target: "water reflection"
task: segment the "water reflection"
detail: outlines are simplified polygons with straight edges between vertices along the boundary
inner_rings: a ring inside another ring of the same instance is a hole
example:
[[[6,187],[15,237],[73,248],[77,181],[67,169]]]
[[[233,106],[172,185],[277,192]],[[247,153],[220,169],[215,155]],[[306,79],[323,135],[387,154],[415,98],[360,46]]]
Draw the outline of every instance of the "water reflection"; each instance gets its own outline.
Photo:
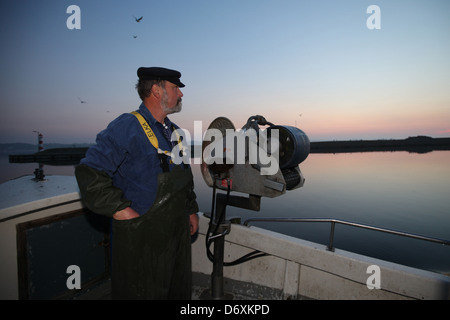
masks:
[[[308,158],[300,167],[306,179],[304,187],[290,192],[278,198],[271,199],[263,198],[261,202],[261,212],[255,212],[229,207],[227,211],[228,216],[240,216],[244,219],[251,217],[274,217],[334,218],[450,240],[450,201],[447,194],[450,189],[450,151],[436,151],[428,154],[415,154],[404,152],[378,152],[338,154],[310,154]],[[336,226],[335,247],[416,267],[442,272],[450,272],[450,247],[427,243],[371,231],[356,229],[344,226]],[[259,226],[311,241],[327,244],[330,226],[316,223],[258,223]],[[200,172],[194,167],[197,188],[201,209],[209,212],[211,203],[211,190],[205,190]]]

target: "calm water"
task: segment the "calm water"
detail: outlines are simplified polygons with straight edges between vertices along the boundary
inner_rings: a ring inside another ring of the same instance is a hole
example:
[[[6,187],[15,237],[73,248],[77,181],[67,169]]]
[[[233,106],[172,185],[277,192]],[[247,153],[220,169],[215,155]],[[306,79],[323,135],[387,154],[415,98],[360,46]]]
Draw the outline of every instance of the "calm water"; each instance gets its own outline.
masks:
[[[380,152],[333,154],[311,154],[300,167],[306,179],[304,187],[289,192],[275,199],[262,198],[260,213],[236,208],[227,207],[227,216],[240,216],[244,219],[251,217],[275,217],[335,218],[450,240],[450,151],[435,151],[427,154],[421,154],[402,152]],[[450,247],[376,232],[337,225],[335,233],[335,247],[411,266],[439,272],[450,273]],[[254,225],[327,245],[330,228],[329,224],[308,223],[255,223]],[[32,173],[38,164],[9,164],[7,157],[0,157],[1,168],[0,182],[19,176]],[[197,195],[200,209],[205,212],[210,212],[212,191],[203,181],[198,165],[193,165]],[[44,167],[45,174],[73,175],[74,168],[70,166],[61,167],[48,165]]]

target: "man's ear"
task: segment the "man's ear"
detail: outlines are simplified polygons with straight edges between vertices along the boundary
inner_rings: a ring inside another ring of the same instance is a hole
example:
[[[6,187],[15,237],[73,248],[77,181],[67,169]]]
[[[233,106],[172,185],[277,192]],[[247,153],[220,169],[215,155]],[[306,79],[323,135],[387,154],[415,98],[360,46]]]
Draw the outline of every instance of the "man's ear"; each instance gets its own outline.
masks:
[[[162,94],[162,89],[159,85],[155,84],[152,86],[151,93],[155,98],[160,99]]]

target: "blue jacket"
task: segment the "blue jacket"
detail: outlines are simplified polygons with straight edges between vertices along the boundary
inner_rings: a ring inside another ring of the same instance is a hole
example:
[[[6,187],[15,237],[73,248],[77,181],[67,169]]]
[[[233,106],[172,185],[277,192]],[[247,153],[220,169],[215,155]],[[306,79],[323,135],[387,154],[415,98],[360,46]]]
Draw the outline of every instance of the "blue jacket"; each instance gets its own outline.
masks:
[[[100,213],[110,216],[117,211],[130,206],[141,215],[147,212],[154,202],[158,188],[157,181],[158,174],[162,172],[160,161],[157,151],[149,141],[136,117],[129,112],[120,116],[111,122],[108,127],[97,135],[96,144],[87,150],[86,157],[79,162],[86,172],[86,165],[96,173],[87,180],[110,180],[113,185],[107,185],[100,183],[99,187],[93,181],[79,181],[84,179],[80,173],[81,169],[77,167],[77,177],[82,195],[86,195],[87,191],[95,189],[96,194],[91,197],[95,197],[97,204],[90,210],[105,211]],[[158,139],[159,147],[164,150],[172,151],[172,146],[163,133],[164,127],[154,119],[151,113],[142,103],[138,110],[150,126]],[[166,124],[173,125],[167,117]],[[172,169],[174,165],[170,164],[168,168]]]

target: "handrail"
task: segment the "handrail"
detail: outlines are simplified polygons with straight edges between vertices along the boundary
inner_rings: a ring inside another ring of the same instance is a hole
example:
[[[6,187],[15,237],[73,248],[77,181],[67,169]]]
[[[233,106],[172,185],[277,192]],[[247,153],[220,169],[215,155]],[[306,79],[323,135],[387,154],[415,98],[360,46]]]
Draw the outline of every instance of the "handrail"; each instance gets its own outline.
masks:
[[[331,223],[330,236],[328,245],[327,250],[334,251],[334,247],[333,247],[335,227],[336,224],[341,224],[355,227],[377,231],[422,240],[441,244],[445,245],[450,246],[450,241],[442,239],[429,237],[427,236],[389,229],[372,226],[348,221],[344,220],[325,218],[289,218],[251,218],[244,221],[244,226],[248,226],[250,222],[312,222],[324,222]]]

